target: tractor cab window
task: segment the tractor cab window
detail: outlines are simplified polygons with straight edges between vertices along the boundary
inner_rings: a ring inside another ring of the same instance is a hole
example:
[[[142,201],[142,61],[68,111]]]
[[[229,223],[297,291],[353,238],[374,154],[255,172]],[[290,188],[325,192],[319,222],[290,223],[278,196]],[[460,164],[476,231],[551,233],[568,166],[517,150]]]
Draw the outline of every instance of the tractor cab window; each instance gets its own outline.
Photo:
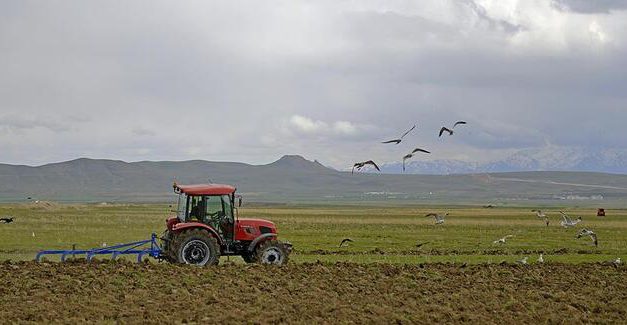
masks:
[[[206,210],[206,217],[211,218],[217,218],[223,215],[223,207],[219,196],[206,196],[205,199],[207,209]]]
[[[179,220],[185,221],[186,219],[187,197],[184,193],[180,193],[178,197],[177,210],[177,216]]]
[[[224,239],[233,239],[234,230],[233,225],[234,223],[232,199],[231,195],[187,196],[180,194],[179,199],[178,214],[180,219],[186,222],[200,222],[209,225],[219,233]],[[187,211],[184,207],[188,207]]]
[[[230,195],[221,195],[221,199],[223,207],[224,215],[223,219],[221,221],[221,227],[223,231],[223,236],[227,239],[233,239],[234,231],[234,221],[232,203],[232,199]]]
[[[186,221],[202,221],[205,215],[205,203],[202,196],[189,196],[189,214],[187,219],[186,217]]]

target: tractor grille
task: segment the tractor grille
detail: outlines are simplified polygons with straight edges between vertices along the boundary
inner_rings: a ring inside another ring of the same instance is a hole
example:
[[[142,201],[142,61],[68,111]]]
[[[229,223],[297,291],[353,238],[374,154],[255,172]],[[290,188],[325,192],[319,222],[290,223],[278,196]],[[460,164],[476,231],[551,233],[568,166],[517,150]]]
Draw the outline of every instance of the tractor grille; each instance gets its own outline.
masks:
[[[259,228],[261,233],[264,234],[268,233],[272,233],[272,229],[269,227],[264,226],[260,226],[260,228]]]

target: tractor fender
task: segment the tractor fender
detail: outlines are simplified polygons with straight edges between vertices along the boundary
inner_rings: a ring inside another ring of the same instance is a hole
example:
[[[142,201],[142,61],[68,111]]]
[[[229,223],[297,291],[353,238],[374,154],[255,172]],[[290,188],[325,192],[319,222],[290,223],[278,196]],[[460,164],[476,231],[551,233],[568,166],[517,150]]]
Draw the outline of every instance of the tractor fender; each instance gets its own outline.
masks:
[[[273,237],[276,238],[277,236],[277,234],[273,233],[266,233],[255,238],[249,245],[247,250],[249,251],[247,252],[253,252],[258,243],[265,239]]]
[[[205,224],[197,222],[187,222],[185,223],[178,223],[172,226],[172,231],[178,233],[188,229],[199,228],[207,231],[217,240],[221,247],[223,243],[222,239],[216,231],[216,230],[209,226]]]

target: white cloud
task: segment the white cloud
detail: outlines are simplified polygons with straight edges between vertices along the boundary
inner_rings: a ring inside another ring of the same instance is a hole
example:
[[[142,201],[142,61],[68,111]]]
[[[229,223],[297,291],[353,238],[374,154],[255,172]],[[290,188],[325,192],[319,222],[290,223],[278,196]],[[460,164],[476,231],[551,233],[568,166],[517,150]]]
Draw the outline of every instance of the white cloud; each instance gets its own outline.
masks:
[[[333,125],[333,130],[338,133],[341,134],[351,135],[356,134],[357,130],[356,126],[350,122],[346,121],[336,121]]]
[[[293,115],[290,119],[290,124],[297,130],[306,133],[316,133],[321,132],[328,131],[328,124],[324,122],[320,121],[316,121],[307,117],[302,116],[298,115]]]

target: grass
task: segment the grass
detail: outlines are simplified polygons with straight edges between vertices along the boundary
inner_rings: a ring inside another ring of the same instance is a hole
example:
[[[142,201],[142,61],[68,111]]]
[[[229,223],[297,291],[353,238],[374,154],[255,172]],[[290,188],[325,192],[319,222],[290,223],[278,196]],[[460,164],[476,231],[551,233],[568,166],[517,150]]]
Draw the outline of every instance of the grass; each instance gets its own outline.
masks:
[[[559,226],[559,207],[545,210],[552,219],[549,228],[527,208],[498,208],[488,209],[466,206],[367,207],[351,206],[272,206],[268,207],[245,207],[240,209],[240,217],[257,217],[271,220],[277,223],[281,239],[290,241],[296,247],[291,259],[295,263],[317,261],[346,261],[362,263],[378,262],[397,263],[453,262],[488,263],[511,262],[528,255],[533,262],[538,254],[543,251],[547,262],[577,263],[601,261],[622,257],[627,260],[627,209],[607,210],[608,217],[596,217],[594,209],[568,209],[569,215],[582,215],[584,222],[576,229],[565,229]],[[110,245],[149,238],[151,232],[160,233],[164,230],[164,222],[171,208],[164,204],[122,204],[108,205],[86,204],[63,205],[51,204],[0,204],[0,216],[15,216],[15,223],[0,224],[0,260],[28,260],[33,258],[37,251],[44,249],[69,249],[75,244],[78,248],[102,247],[103,243]],[[582,226],[593,230],[599,235],[599,247],[593,247],[589,238],[575,239],[575,235]],[[435,226],[433,219],[423,217],[427,212],[446,212],[450,214],[444,225]],[[493,245],[493,241],[508,234],[514,235],[504,246]],[[349,247],[338,248],[339,241],[347,236],[354,241]],[[420,249],[416,249],[416,242],[429,242]]]

